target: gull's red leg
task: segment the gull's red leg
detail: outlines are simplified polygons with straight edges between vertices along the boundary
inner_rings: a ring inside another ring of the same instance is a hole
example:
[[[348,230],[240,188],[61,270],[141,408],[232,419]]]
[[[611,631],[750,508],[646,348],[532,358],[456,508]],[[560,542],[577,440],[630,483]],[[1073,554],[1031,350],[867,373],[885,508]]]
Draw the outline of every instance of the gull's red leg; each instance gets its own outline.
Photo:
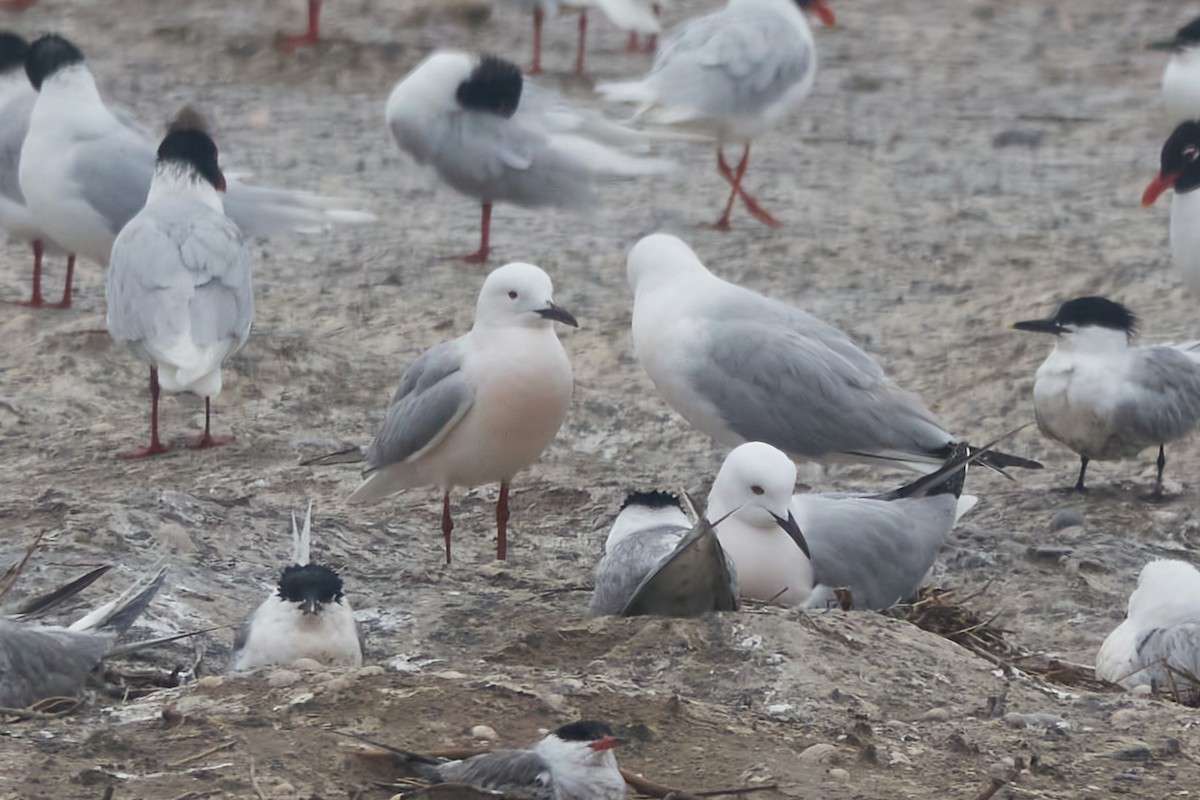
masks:
[[[537,75],[541,73],[541,48],[542,28],[544,20],[544,11],[539,7],[535,7],[533,14],[533,56],[531,65],[528,71],[529,75]]]
[[[169,449],[160,442],[158,431],[158,409],[160,390],[157,371],[156,367],[150,367],[150,385],[152,401],[151,430],[151,441],[149,445],[119,454],[121,459],[136,459],[161,454]]]
[[[627,52],[639,52],[640,48],[639,43],[639,37],[637,31],[629,31],[626,49]]]
[[[450,511],[450,504],[449,493],[447,490],[443,497],[442,527],[442,531],[444,542],[445,556],[447,565],[451,563],[451,533],[453,529],[453,524]]]
[[[755,199],[740,185],[748,165],[750,149],[750,143],[746,142],[743,157],[737,168],[735,178],[735,186],[738,194],[749,212],[758,220],[769,227],[775,228],[781,226],[780,222],[760,206]]]
[[[41,292],[41,280],[43,253],[43,243],[39,240],[34,240],[31,244],[33,255],[32,294],[29,301],[8,301],[13,305],[18,305],[33,308],[40,308],[46,305]]]
[[[3,0],[0,3],[0,9],[11,10],[25,10],[34,6],[37,2],[37,0]]]
[[[722,214],[715,223],[704,223],[700,226],[720,230],[728,230],[731,211],[735,200],[738,194],[738,183],[741,174],[735,175],[724,158],[723,151],[720,144],[718,144],[718,170],[721,174],[731,185],[731,192]]]
[[[317,44],[319,37],[319,28],[320,0],[308,0],[308,6],[307,10],[308,24],[307,30],[302,34],[283,34],[278,39],[278,47],[287,52],[291,52],[301,47],[312,46]]]
[[[211,400],[206,395],[205,400],[205,425],[204,432],[191,443],[190,447],[194,449],[203,449],[214,447],[234,441],[235,437],[231,435],[227,436],[215,436],[211,434],[210,426],[211,418]]]
[[[471,253],[445,257],[452,260],[459,260],[469,263],[485,263],[490,253],[490,220],[492,208],[491,202],[484,201],[482,205],[481,218],[481,244],[479,250]]]
[[[497,538],[497,560],[506,560],[506,544],[507,524],[509,517],[508,499],[509,495],[509,482],[502,482],[496,508]]]
[[[582,75],[584,71],[584,61],[587,23],[587,9],[581,9],[578,24],[578,46],[575,67],[575,75]]]
[[[75,254],[69,254],[67,262],[67,269],[63,293],[59,303],[53,304],[51,307],[59,309],[66,309],[71,307],[73,275],[75,266]]]

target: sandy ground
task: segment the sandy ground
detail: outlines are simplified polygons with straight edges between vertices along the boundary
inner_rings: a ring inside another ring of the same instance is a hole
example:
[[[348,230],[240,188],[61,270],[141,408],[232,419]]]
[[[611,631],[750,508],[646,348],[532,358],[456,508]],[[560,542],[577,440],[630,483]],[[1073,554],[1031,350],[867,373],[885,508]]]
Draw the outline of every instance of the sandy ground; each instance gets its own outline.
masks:
[[[388,797],[329,728],[354,730],[416,749],[472,745],[470,726],[491,725],[507,745],[582,715],[607,718],[632,740],[620,761],[667,784],[692,790],[777,782],[776,794],[808,798],[976,798],[1008,764],[1026,768],[998,797],[1194,796],[1200,740],[1193,710],[1156,700],[1058,687],[1004,674],[960,646],[883,615],[763,610],[695,621],[587,619],[589,575],[621,496],[632,487],[706,488],[723,454],[664,406],[632,357],[623,253],[648,231],[679,232],[719,274],[805,308],[854,333],[903,385],[920,393],[953,431],[978,442],[1032,419],[1031,380],[1050,343],[1007,328],[1079,293],[1108,293],[1140,313],[1146,340],[1196,338],[1195,313],[1167,257],[1167,202],[1144,212],[1137,203],[1167,132],[1156,89],[1163,59],[1143,46],[1171,32],[1195,11],[1150,0],[939,0],[834,2],[840,27],[817,32],[822,72],[800,115],[756,144],[748,185],[787,225],[771,232],[740,213],[730,234],[695,229],[725,198],[708,146],[667,147],[687,168],[671,178],[607,186],[603,211],[587,217],[499,208],[494,219],[496,264],[523,259],[545,267],[582,327],[561,333],[576,370],[575,402],[567,424],[542,461],[516,481],[508,563],[492,560],[492,486],[455,494],[456,563],[441,564],[437,493],[417,490],[367,510],[341,503],[357,481],[353,468],[302,469],[300,459],[371,437],[401,368],[423,348],[468,328],[483,271],[439,259],[475,246],[477,208],[407,160],[387,137],[381,114],[389,87],[434,47],[452,45],[528,59],[528,22],[513,10],[355,0],[326,4],[326,45],[288,57],[271,48],[274,32],[301,24],[300,0],[45,0],[25,14],[3,13],[0,24],[29,34],[58,29],[83,47],[107,97],[155,126],[189,100],[213,116],[226,169],[252,172],[258,181],[354,197],[380,215],[382,224],[256,243],[258,320],[217,404],[216,430],[237,434],[234,445],[127,464],[113,457],[148,434],[145,367],[102,335],[79,334],[103,319],[103,271],[82,265],[75,310],[60,314],[0,306],[1,564],[44,527],[48,541],[23,580],[30,593],[105,561],[120,567],[85,595],[99,601],[162,556],[172,565],[169,582],[137,631],[149,634],[238,621],[265,595],[290,553],[289,514],[313,499],[318,557],[340,569],[368,636],[364,674],[288,674],[204,681],[125,703],[98,697],[70,717],[0,726],[0,797],[27,798],[168,797]],[[976,472],[969,488],[983,500],[946,543],[931,580],[976,596],[970,604],[1009,631],[1012,645],[1086,663],[1118,620],[1139,568],[1154,556],[1190,558],[1197,544],[1196,443],[1168,448],[1168,503],[1139,501],[1153,478],[1152,460],[1093,465],[1086,498],[1056,492],[1075,480],[1076,457],[1028,429],[1010,444],[1048,466],[1013,483]],[[593,107],[592,81],[639,74],[650,58],[621,53],[625,35],[597,19],[591,29],[588,78],[572,77],[574,17],[547,24],[546,83]],[[199,432],[203,407],[188,397],[164,402],[164,435],[177,445]],[[906,477],[855,466],[816,474],[821,487],[887,488]],[[0,296],[27,295],[27,251],[0,249]],[[200,675],[223,673],[232,634],[205,636]],[[194,650],[182,644],[149,657],[158,668],[193,664]],[[1060,727],[1019,727],[1004,712],[1059,714]],[[682,0],[665,12],[671,24],[710,5]],[[1074,508],[1083,523],[1055,530],[1052,521]],[[48,295],[57,291],[62,262],[49,261]]]

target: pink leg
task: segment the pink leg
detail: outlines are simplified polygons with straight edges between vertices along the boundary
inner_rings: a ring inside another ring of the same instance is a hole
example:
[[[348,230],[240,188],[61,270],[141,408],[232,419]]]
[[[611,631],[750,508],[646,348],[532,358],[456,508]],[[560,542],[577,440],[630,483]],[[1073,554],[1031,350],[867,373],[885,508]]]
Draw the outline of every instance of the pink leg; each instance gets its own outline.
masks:
[[[25,10],[35,5],[38,0],[3,0],[0,3],[0,9],[11,10]]]
[[[449,492],[447,491],[443,497],[442,530],[444,542],[445,555],[447,564],[451,564],[451,533],[453,529],[453,525],[450,510]]]
[[[205,397],[205,425],[204,432],[191,443],[190,447],[194,449],[203,449],[214,447],[234,441],[235,436],[213,436],[210,431],[211,411],[211,402],[209,397]]]
[[[657,48],[657,34],[650,34],[647,38],[644,51],[648,53],[654,53]],[[656,19],[661,19],[661,5],[655,2],[652,6],[653,13]]]
[[[41,280],[43,253],[43,243],[39,240],[35,240],[31,243],[33,254],[32,295],[29,301],[9,301],[13,305],[18,305],[33,308],[40,308],[46,305],[41,293]]]
[[[537,75],[541,73],[541,64],[540,60],[541,52],[541,48],[542,28],[544,20],[544,13],[542,9],[535,7],[533,14],[533,57],[531,65],[528,71],[529,75]]]
[[[497,538],[497,560],[506,560],[506,544],[507,524],[509,517],[508,499],[509,493],[509,482],[502,482],[496,508]]]
[[[319,38],[319,17],[321,0],[308,0],[308,27],[304,34],[283,34],[278,39],[278,47],[286,52],[292,52],[300,47],[315,46]]]
[[[729,227],[729,218],[733,202],[736,197],[740,197],[747,208],[754,217],[764,224],[772,228],[780,227],[781,223],[761,207],[753,197],[741,187],[741,183],[748,165],[750,145],[746,143],[742,159],[735,169],[731,169],[724,159],[722,150],[718,149],[718,168],[722,175],[730,182],[732,189],[731,194],[724,211],[721,217],[709,227],[726,231]]]
[[[481,220],[481,246],[476,252],[446,257],[452,260],[459,260],[469,263],[485,263],[490,253],[490,219],[493,205],[486,201],[482,203]]]
[[[62,297],[59,303],[53,305],[52,308],[63,309],[71,308],[73,275],[75,266],[75,254],[69,254],[67,262],[67,269],[63,293]]]
[[[169,448],[163,445],[159,440],[158,427],[158,405],[160,393],[157,371],[156,367],[150,367],[150,386],[152,399],[151,436],[150,445],[118,454],[121,459],[135,459],[152,456],[166,452]]]
[[[738,193],[738,184],[740,180],[740,174],[735,175],[724,158],[722,146],[718,143],[718,169],[721,174],[731,185],[730,195],[722,214],[715,223],[707,224],[702,224],[701,227],[707,227],[717,230],[728,230],[731,210]],[[743,161],[739,164],[739,168],[744,170],[746,160],[744,156]]]
[[[637,31],[630,31],[628,35],[628,40],[626,48],[626,52],[640,52],[639,37]]]
[[[582,75],[584,71],[584,61],[587,21],[587,11],[584,9],[580,11],[578,26],[579,37],[575,69],[575,75]]]

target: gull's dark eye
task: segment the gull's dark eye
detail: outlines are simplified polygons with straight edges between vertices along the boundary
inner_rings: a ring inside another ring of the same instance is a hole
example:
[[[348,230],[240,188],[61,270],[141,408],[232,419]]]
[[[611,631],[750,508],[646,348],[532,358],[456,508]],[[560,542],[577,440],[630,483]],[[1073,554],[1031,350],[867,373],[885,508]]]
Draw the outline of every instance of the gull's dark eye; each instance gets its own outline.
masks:
[[[510,290],[508,293],[509,298],[512,299],[517,299],[518,296],[518,292],[514,290]]]
[[[764,494],[764,490],[762,486],[755,485],[751,487],[751,491],[756,495],[760,495]]]
[[[1183,148],[1182,153],[1184,160],[1191,162],[1195,162],[1200,155],[1200,149],[1198,149],[1196,145],[1188,145]]]

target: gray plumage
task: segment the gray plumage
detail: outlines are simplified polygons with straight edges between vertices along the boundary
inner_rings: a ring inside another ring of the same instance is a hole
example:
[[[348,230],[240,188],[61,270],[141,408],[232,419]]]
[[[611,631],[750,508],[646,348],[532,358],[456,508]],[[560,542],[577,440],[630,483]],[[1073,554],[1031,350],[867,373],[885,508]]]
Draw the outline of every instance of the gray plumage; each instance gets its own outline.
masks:
[[[1135,442],[1140,442],[1139,450],[1151,445],[1174,441],[1188,434],[1200,420],[1200,363],[1180,350],[1169,346],[1150,346],[1134,349],[1127,379],[1133,388],[1117,407],[1114,419],[1116,430]]]
[[[11,93],[0,105],[0,197],[22,204],[24,203],[24,196],[21,192],[18,179],[21,148],[28,130],[30,114],[37,99],[37,92],[27,85],[21,90]]]

